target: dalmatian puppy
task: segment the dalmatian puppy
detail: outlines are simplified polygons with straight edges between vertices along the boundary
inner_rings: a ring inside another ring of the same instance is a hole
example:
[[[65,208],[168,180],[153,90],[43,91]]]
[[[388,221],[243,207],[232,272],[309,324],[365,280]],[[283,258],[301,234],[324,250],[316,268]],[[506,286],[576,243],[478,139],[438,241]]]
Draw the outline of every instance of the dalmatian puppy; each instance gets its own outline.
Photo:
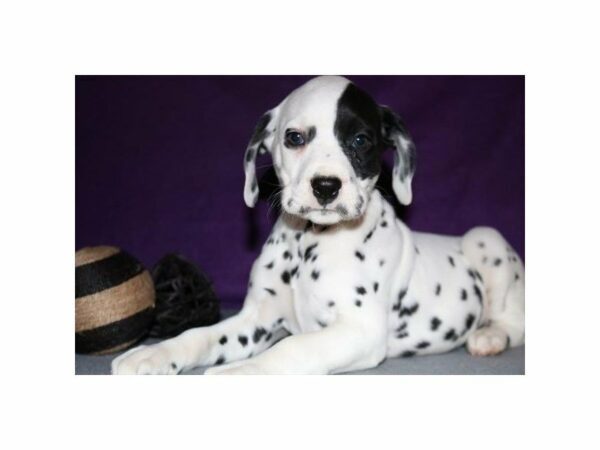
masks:
[[[380,158],[384,149],[394,147],[393,189],[399,201],[407,206],[412,200],[411,182],[415,169],[415,147],[401,118],[342,76],[316,77],[297,89],[260,119],[244,156],[245,179],[244,200],[252,208],[258,199],[255,162],[258,152],[270,152],[281,187],[282,212],[251,271],[247,295],[240,313],[215,325],[188,330],[177,337],[153,345],[134,348],[112,361],[113,374],[174,374],[200,365],[213,365],[206,374],[331,374],[375,367],[385,359],[446,352],[464,344],[472,355],[493,355],[524,343],[524,263],[496,229],[479,227],[457,237],[412,232],[396,216],[392,207],[374,187],[380,172]]]

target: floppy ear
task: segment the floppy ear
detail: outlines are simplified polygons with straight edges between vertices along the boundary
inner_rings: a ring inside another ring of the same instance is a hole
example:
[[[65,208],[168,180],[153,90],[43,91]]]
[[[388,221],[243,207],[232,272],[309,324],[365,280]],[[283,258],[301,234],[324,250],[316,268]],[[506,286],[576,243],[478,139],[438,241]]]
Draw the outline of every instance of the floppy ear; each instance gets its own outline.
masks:
[[[272,144],[274,139],[274,125],[277,108],[269,111],[262,116],[256,126],[244,157],[245,184],[244,189],[244,199],[247,206],[254,207],[258,199],[259,192],[256,174],[256,159],[258,154],[270,153]]]
[[[382,134],[386,144],[395,148],[393,175],[393,189],[398,199],[402,204],[407,205],[411,203],[412,199],[412,191],[411,184],[415,169],[415,146],[409,134],[403,121],[399,116],[386,106],[380,106],[380,110],[382,127]]]

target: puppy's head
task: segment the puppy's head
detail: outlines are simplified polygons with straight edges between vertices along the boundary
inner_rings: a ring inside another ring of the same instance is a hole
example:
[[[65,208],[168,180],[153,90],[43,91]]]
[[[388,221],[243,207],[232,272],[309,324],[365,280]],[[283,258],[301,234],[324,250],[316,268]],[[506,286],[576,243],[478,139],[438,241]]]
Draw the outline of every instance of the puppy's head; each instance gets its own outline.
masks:
[[[247,206],[254,206],[258,197],[255,162],[257,154],[268,152],[272,155],[274,167],[281,184],[281,205],[286,212],[309,220],[318,224],[330,224],[359,217],[364,213],[380,172],[381,156],[386,147],[394,147],[396,151],[393,173],[393,189],[401,203],[409,204],[412,198],[411,183],[415,168],[414,145],[401,119],[387,107],[380,106],[366,93],[343,77],[326,76],[312,79],[291,93],[277,106],[265,114],[259,121],[246,151],[244,163],[246,177],[244,195]]]

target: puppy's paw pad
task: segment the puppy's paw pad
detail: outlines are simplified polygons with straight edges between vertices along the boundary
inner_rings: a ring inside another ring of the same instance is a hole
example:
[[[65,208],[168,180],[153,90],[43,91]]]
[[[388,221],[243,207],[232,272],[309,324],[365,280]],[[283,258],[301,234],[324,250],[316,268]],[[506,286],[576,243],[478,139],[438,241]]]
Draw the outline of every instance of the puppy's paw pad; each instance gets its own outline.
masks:
[[[479,356],[490,356],[500,353],[506,349],[508,341],[508,337],[505,332],[497,328],[486,327],[475,331],[474,333],[470,335],[467,341],[467,349],[472,355]]]

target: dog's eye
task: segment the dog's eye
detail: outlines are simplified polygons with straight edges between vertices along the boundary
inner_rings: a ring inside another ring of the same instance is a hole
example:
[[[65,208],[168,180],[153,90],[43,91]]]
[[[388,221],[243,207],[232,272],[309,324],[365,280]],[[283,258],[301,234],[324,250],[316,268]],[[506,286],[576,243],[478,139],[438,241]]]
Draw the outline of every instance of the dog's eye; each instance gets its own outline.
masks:
[[[303,138],[302,134],[296,131],[287,131],[285,137],[285,143],[286,143],[288,147],[296,147],[303,146],[305,143],[304,136]]]
[[[366,135],[362,134],[360,134],[356,136],[355,135],[352,145],[355,149],[362,149],[367,148],[370,142],[369,139]]]

